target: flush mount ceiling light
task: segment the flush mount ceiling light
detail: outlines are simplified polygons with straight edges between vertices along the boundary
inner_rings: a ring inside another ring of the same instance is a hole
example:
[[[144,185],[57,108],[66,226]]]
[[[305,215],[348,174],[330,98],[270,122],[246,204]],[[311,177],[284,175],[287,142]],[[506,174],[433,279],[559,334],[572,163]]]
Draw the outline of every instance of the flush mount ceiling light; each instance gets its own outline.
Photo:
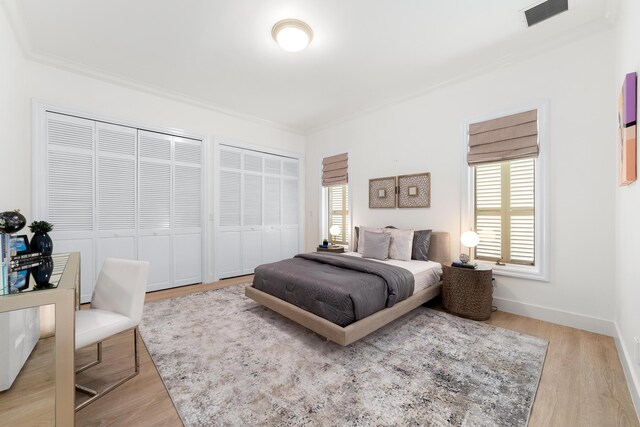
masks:
[[[302,21],[295,19],[284,19],[275,24],[272,29],[272,37],[282,49],[291,52],[297,52],[303,50],[311,41],[313,37],[313,32],[309,25]]]

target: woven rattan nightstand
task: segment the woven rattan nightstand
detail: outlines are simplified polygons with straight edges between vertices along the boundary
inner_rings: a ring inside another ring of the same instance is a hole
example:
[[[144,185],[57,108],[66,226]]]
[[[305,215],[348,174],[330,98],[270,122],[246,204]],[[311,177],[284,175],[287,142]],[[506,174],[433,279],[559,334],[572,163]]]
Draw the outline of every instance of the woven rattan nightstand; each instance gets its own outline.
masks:
[[[344,253],[344,247],[340,246],[324,248],[319,246],[318,245],[317,252],[323,252],[340,253]]]
[[[442,289],[443,297],[443,308],[449,313],[474,320],[484,320],[489,319],[491,312],[493,288],[492,283],[492,269],[488,268],[470,269],[455,267],[443,266],[443,285]]]

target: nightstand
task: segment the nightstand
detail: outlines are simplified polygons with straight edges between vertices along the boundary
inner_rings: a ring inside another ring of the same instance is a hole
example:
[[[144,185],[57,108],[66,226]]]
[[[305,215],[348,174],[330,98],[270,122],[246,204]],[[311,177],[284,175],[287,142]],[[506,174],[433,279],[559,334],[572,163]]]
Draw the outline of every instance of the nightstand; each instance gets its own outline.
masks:
[[[458,316],[468,318],[474,320],[487,320],[491,316],[493,287],[492,282],[492,269],[487,267],[474,269],[469,269],[457,267],[443,266],[443,284],[442,288],[443,304],[445,311]]]
[[[319,246],[317,249],[317,252],[321,252],[340,253],[344,253],[344,248],[343,246],[339,246],[324,248]]]

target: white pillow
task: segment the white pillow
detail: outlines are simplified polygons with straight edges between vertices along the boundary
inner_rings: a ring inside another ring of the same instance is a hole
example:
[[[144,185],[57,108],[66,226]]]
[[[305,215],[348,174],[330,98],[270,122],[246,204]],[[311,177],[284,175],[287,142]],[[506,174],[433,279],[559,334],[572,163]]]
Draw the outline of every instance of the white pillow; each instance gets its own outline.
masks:
[[[360,226],[359,229],[358,241],[357,252],[361,254],[363,253],[364,247],[364,237],[365,233],[363,232],[367,231],[377,233],[382,233],[384,229],[380,228],[373,228]]]
[[[411,261],[414,231],[412,230],[406,230],[385,228],[383,233],[390,234],[389,258],[398,260],[407,261]]]

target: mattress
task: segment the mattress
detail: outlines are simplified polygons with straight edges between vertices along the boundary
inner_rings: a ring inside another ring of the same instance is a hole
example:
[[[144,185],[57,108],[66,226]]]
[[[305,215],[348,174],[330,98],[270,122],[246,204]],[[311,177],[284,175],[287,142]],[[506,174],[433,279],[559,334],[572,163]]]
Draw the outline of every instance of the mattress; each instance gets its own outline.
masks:
[[[375,262],[366,259],[326,253],[297,254],[294,258],[258,266],[255,270],[252,286],[258,290],[271,295],[343,327],[408,298],[414,294],[414,275],[407,269],[393,265]]]
[[[405,261],[390,259],[385,261],[368,258],[367,259],[403,268],[410,271],[414,276],[415,279],[414,294],[431,286],[438,284],[441,280],[443,270],[440,263],[432,261],[423,261],[415,260]],[[362,258],[362,254],[355,252],[346,252],[342,255],[358,257]]]

